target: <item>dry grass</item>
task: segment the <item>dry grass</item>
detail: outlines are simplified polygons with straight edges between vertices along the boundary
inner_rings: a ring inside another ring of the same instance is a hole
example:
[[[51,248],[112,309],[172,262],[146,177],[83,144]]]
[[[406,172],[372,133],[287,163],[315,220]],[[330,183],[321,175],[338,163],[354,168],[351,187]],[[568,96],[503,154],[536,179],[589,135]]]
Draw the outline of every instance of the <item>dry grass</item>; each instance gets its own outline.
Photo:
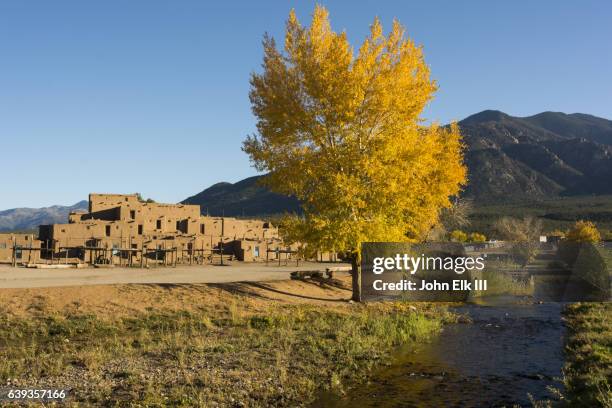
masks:
[[[403,303],[360,305],[340,301],[346,294],[341,282],[336,285],[285,282],[283,287],[255,287],[251,293],[244,286],[222,287],[201,285],[197,287],[159,288],[133,286],[121,289],[129,302],[139,299],[131,308],[124,298],[108,312],[96,303],[74,305],[73,300],[48,292],[38,296],[30,292],[30,306],[0,314],[0,382],[22,387],[71,388],[71,404],[111,406],[305,406],[313,399],[318,389],[330,389],[341,393],[354,381],[363,381],[373,367],[384,362],[395,345],[426,340],[437,333],[443,323],[455,319],[442,305],[419,304],[411,307]],[[292,292],[300,285],[314,285],[307,298]]]
[[[482,278],[487,281],[487,291],[483,292],[482,296],[514,295],[517,296],[529,296],[533,295],[534,287],[528,280],[517,280],[508,275],[498,271],[492,270],[484,270]]]

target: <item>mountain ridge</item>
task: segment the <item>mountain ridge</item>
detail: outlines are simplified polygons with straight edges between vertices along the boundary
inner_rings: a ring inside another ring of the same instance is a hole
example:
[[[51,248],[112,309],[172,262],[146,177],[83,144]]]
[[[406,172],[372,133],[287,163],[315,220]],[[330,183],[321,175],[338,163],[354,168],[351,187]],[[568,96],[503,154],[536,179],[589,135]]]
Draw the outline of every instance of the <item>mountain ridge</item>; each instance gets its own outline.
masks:
[[[525,117],[516,117],[497,110],[485,110],[469,116],[459,122],[466,146],[465,159],[468,170],[469,183],[462,194],[485,204],[525,201],[537,201],[555,197],[612,194],[612,121],[583,113],[568,114],[548,111]],[[203,213],[216,216],[262,216],[301,211],[298,200],[272,192],[259,183],[263,175],[255,175],[233,183],[220,181],[181,202],[185,204],[199,204]],[[0,211],[0,231],[36,229],[39,224],[64,223],[70,211],[87,210],[87,201],[82,201],[71,206],[53,206],[42,208],[19,208]]]
[[[469,181],[463,195],[481,202],[491,203],[508,201],[510,196],[514,201],[527,200],[539,200],[558,196],[595,195],[612,194],[612,183],[605,181],[612,178],[612,121],[583,113],[567,113],[547,111],[530,116],[516,117],[498,110],[485,110],[469,116],[459,122],[466,146],[465,158]],[[247,178],[236,183],[218,183],[183,201],[187,204],[200,204],[205,214],[205,207],[210,215],[251,216],[300,211],[297,199],[273,193],[259,184],[261,175]]]
[[[258,183],[262,176],[252,176],[234,183],[222,182],[216,183],[201,192],[182,201],[183,204],[200,204],[202,214],[208,214],[216,216],[240,216],[269,215],[287,212],[301,212],[299,203],[295,198],[273,193]]]
[[[39,208],[30,208],[24,207],[11,209],[0,211],[0,232],[20,230],[32,230],[37,229],[39,225],[58,223],[64,223],[68,222],[68,214],[73,211],[82,210],[87,210],[89,201],[83,200],[68,206],[56,205]]]

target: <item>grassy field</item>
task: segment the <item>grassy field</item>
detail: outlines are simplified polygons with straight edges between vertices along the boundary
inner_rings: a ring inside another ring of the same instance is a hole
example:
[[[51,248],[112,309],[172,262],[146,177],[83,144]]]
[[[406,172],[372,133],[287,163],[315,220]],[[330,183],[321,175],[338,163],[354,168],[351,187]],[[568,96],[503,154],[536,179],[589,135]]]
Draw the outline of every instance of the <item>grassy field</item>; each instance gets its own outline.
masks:
[[[578,220],[589,220],[595,222],[598,227],[603,230],[612,230],[612,196],[583,196],[579,197],[563,197],[538,201],[513,202],[505,204],[483,205],[476,203],[473,212],[470,216],[471,223],[470,230],[485,232],[490,237],[492,228],[496,220],[503,216],[520,217],[531,215],[541,220],[545,231],[552,231],[556,229],[565,230]]]
[[[399,303],[370,305],[352,304],[342,301],[292,303],[266,298],[262,292],[228,291],[202,285],[195,288],[181,288],[175,292],[130,285],[124,307],[112,305],[106,309],[103,304],[75,307],[66,299],[67,293],[46,292],[42,296],[32,289],[20,294],[31,298],[0,314],[0,382],[16,387],[69,388],[72,404],[111,406],[226,406],[246,407],[303,406],[312,401],[319,389],[330,389],[341,394],[353,381],[363,381],[373,367],[385,362],[392,348],[400,344],[426,341],[437,334],[443,324],[456,318],[443,306],[424,304],[411,305]],[[184,306],[174,304],[168,308],[168,299],[181,298]],[[291,291],[278,285],[269,293]],[[138,310],[129,309],[129,303],[139,301]]]
[[[580,303],[568,305],[564,313],[568,328],[568,337],[566,347],[566,363],[564,369],[565,396],[569,406],[582,407],[612,407],[612,303]]]

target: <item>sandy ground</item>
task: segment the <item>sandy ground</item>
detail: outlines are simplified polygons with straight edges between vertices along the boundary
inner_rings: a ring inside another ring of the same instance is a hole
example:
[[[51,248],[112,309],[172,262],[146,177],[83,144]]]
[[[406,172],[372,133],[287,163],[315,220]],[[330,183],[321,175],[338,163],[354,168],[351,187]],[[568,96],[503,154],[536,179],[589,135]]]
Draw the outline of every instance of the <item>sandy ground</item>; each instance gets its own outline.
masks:
[[[12,288],[0,289],[0,313],[16,316],[60,313],[94,313],[101,317],[114,317],[134,314],[152,309],[187,310],[227,307],[228,302],[238,302],[257,310],[265,311],[273,303],[305,303],[324,306],[348,306],[351,295],[351,277],[346,273],[338,277],[332,279],[282,280],[264,282],[186,283],[158,283],[32,288]]]
[[[101,269],[95,268],[73,269],[40,269],[16,268],[4,265],[0,265],[0,288],[35,288],[69,286],[101,285],[138,283],[143,284],[169,284],[202,283],[255,282],[262,282],[288,279],[291,272],[299,270],[304,271],[312,270],[323,271],[328,267],[348,266],[348,264],[306,263],[300,263],[299,268],[294,264],[280,267],[276,264],[265,265],[260,263],[240,264],[235,262],[225,266],[209,265],[162,267],[149,269],[131,268],[121,268]]]
[[[336,273],[334,279],[289,280],[290,272],[298,270],[323,270],[327,267],[347,266],[341,264],[309,263],[284,266],[257,264],[234,264],[230,266],[184,266],[152,269],[126,268],[98,269],[94,268],[76,269],[31,269],[0,266],[0,312],[19,316],[58,312],[67,313],[94,313],[100,316],[130,315],[152,309],[189,310],[225,307],[229,300],[247,304],[256,309],[266,310],[272,303],[307,303],[338,306],[347,303],[351,296],[351,282],[348,272]]]

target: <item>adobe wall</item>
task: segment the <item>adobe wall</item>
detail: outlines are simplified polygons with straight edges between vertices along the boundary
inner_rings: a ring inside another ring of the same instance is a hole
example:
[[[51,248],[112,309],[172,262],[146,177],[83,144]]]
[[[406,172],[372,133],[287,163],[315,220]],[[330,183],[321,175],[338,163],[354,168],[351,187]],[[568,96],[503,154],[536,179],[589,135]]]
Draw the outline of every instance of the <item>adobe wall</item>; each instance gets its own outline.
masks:
[[[89,196],[89,213],[93,213],[109,209],[118,207],[122,204],[127,203],[132,203],[134,204],[139,202],[137,194],[106,194],[91,193]]]
[[[16,246],[20,249],[15,252],[17,263],[34,263],[39,261],[40,257],[40,252],[37,250],[30,250],[27,248],[41,248],[41,242],[35,238],[33,234],[15,234],[9,233],[1,234],[0,232],[0,263],[11,263],[13,260],[13,247]]]
[[[54,256],[71,258],[75,256],[91,258],[87,262],[99,255],[99,250],[93,255],[89,253],[85,255],[76,248],[100,248],[105,257],[111,258],[110,252],[124,251],[123,257],[129,252],[131,258],[138,258],[148,251],[156,250],[176,249],[174,256],[182,260],[186,251],[191,262],[194,254],[210,253],[214,249],[238,256],[238,253],[247,253],[239,258],[255,261],[265,259],[265,252],[261,251],[263,255],[257,256],[255,247],[243,250],[241,246],[233,243],[242,241],[279,242],[278,229],[267,222],[257,220],[202,216],[198,205],[167,204],[142,202],[136,194],[90,194],[89,213],[77,212],[69,214],[69,223],[41,226],[39,235],[44,247],[50,246],[54,251]],[[249,256],[249,251],[255,253]]]
[[[288,252],[297,251],[297,245],[288,246],[280,239],[278,228],[263,220],[202,216],[198,205],[168,204],[141,201],[136,194],[89,194],[89,212],[76,212],[69,215],[69,223],[40,226],[39,235],[43,248],[52,248],[51,257],[71,262],[130,264],[167,263],[170,257],[171,262],[184,263],[202,262],[204,257],[210,258],[222,254],[247,262],[284,259],[290,259],[296,255]],[[331,259],[329,254],[320,254],[321,259]],[[49,251],[44,251],[45,257],[49,257]]]

